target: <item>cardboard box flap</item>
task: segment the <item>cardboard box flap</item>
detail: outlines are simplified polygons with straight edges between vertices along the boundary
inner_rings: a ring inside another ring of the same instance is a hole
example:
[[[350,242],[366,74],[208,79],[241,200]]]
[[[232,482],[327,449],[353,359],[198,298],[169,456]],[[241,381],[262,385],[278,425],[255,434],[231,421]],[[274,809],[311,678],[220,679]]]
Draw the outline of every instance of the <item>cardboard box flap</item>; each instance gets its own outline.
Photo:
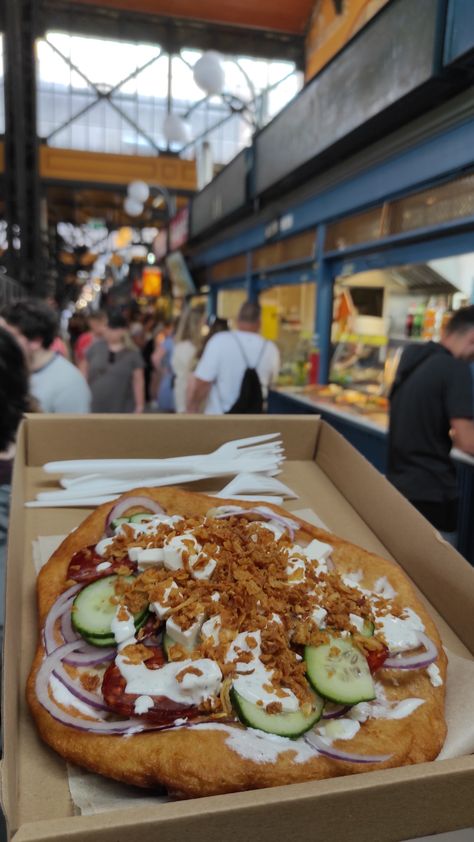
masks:
[[[474,817],[472,805],[472,776],[468,762],[460,761],[425,765],[384,771],[383,778],[376,772],[336,779],[162,805],[157,808],[130,809],[97,815],[25,824],[14,837],[15,842],[94,842],[176,842],[180,840],[205,840],[209,842],[220,842],[238,837],[249,842],[273,842],[277,839],[288,840],[308,840],[319,838],[322,829],[324,838],[352,842],[389,842],[469,825]],[[430,793],[430,815],[424,809],[419,790],[420,776]]]

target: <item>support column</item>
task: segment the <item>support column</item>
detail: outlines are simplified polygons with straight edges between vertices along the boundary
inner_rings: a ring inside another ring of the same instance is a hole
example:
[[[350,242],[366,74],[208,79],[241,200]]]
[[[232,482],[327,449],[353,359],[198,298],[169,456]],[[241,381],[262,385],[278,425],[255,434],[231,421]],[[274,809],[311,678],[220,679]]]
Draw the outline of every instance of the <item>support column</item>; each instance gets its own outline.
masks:
[[[252,273],[252,252],[248,252],[246,256],[246,275],[245,288],[247,293],[247,297],[249,301],[254,302],[258,302],[259,295],[258,288],[258,282],[256,277]]]
[[[218,290],[215,286],[211,286],[209,290],[207,304],[207,309],[208,317],[217,317],[218,297]]]
[[[40,231],[39,175],[36,112],[36,86],[35,47],[37,0],[4,0],[5,18],[5,189],[7,228],[9,245],[7,260],[9,273],[20,282],[26,294],[44,296],[46,279],[44,275]]]
[[[318,229],[317,236],[317,259],[318,263],[316,272],[317,282],[316,311],[316,332],[318,345],[320,353],[319,375],[318,380],[320,384],[328,383],[331,348],[331,333],[333,306],[333,279],[331,270],[328,262],[324,260],[324,248],[325,226],[321,225]]]

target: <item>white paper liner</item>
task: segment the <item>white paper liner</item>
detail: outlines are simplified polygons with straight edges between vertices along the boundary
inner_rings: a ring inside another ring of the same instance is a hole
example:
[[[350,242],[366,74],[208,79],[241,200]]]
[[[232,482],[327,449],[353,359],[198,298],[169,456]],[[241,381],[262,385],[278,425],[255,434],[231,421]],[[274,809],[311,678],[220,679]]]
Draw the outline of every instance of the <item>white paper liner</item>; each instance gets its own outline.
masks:
[[[467,722],[466,713],[471,712],[474,695],[474,660],[460,657],[446,650],[449,659],[447,680],[446,715],[448,730],[446,741],[437,760],[450,759],[474,753],[474,715]],[[115,782],[84,770],[71,764],[67,764],[69,789],[76,814],[89,815],[115,809],[125,809],[143,805],[166,803],[171,799],[151,792],[148,796],[140,789]],[[37,574],[66,536],[57,536],[38,537],[33,543],[33,559]],[[318,516],[310,509],[301,509],[292,513],[323,529],[328,529]]]
[[[67,763],[69,789],[74,806],[75,815],[92,815],[117,809],[123,809],[154,805],[162,803],[167,803],[171,800],[165,795],[160,796],[154,792],[120,783],[85,770],[72,764]]]

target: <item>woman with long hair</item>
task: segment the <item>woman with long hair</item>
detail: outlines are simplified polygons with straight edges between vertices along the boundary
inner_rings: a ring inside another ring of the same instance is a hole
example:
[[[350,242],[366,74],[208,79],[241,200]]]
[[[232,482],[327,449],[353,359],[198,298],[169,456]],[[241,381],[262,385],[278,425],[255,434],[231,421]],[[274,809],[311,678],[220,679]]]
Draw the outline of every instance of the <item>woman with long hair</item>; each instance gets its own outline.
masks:
[[[173,352],[171,359],[171,365],[174,376],[174,393],[175,411],[183,414],[186,410],[186,397],[189,378],[193,370],[196,361],[201,340],[201,332],[204,318],[204,314],[202,310],[187,308],[183,310],[175,335]]]

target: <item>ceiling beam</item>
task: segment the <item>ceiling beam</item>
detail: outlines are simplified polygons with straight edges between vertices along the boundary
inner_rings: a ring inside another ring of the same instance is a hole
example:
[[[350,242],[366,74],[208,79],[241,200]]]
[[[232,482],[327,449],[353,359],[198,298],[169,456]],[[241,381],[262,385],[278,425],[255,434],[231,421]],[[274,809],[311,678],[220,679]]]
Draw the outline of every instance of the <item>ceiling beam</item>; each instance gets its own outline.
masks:
[[[206,21],[165,17],[97,6],[85,6],[70,0],[42,0],[39,17],[39,36],[44,36],[48,30],[59,30],[90,36],[158,44],[167,52],[177,52],[182,48],[215,49],[217,44],[221,53],[235,55],[246,55],[262,58],[294,61],[300,69],[304,69],[304,36],[210,23]]]

